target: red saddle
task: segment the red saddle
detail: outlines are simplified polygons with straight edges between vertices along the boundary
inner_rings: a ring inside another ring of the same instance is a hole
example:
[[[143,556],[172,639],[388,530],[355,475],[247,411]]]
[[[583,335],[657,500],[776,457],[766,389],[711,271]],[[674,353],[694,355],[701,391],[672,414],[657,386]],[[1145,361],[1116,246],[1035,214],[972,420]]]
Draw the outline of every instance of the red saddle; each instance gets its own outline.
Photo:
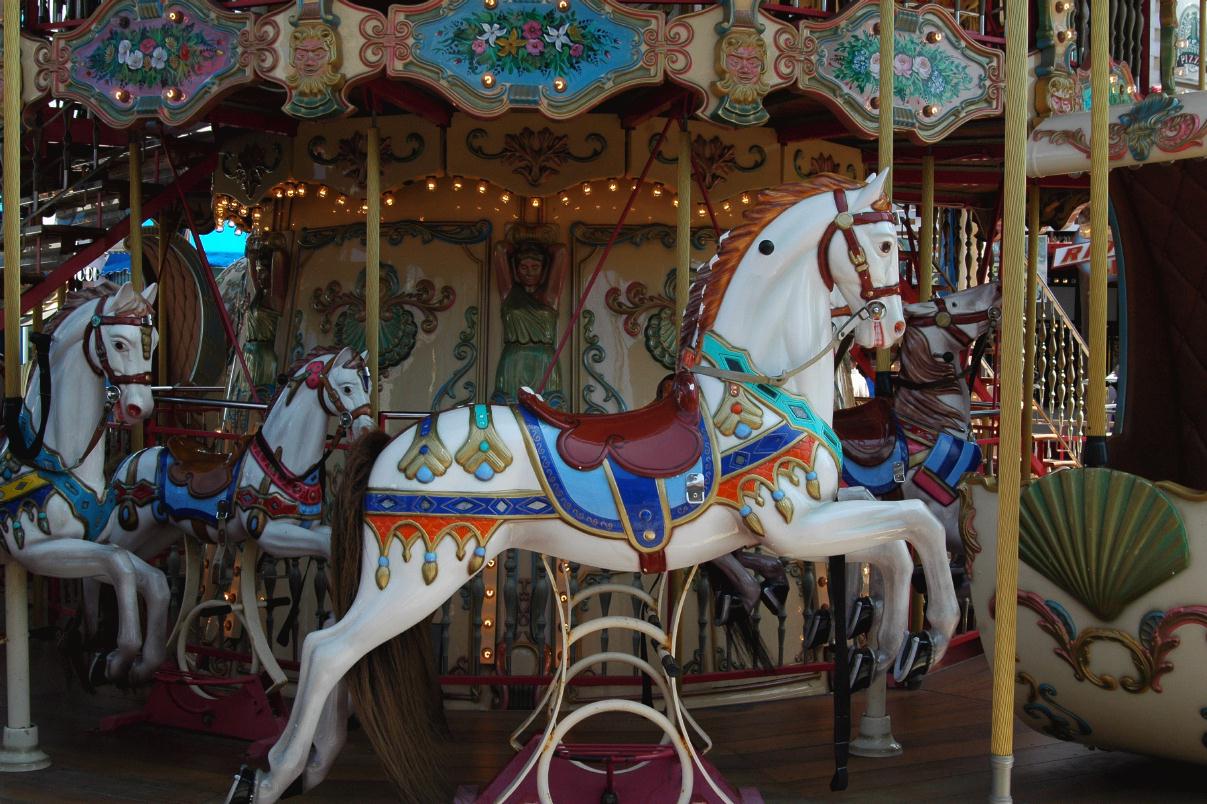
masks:
[[[852,408],[834,410],[833,428],[842,443],[844,456],[861,465],[871,467],[879,466],[891,456],[896,443],[896,428],[893,421],[891,400],[878,396]]]
[[[690,372],[680,372],[660,385],[659,399],[642,408],[622,413],[593,415],[568,413],[552,408],[531,391],[521,389],[518,402],[539,418],[560,431],[556,444],[559,453],[566,463],[579,470],[595,469],[609,457],[629,472],[644,477],[669,477],[683,473],[695,464],[703,451],[703,440],[699,426],[699,388]]]

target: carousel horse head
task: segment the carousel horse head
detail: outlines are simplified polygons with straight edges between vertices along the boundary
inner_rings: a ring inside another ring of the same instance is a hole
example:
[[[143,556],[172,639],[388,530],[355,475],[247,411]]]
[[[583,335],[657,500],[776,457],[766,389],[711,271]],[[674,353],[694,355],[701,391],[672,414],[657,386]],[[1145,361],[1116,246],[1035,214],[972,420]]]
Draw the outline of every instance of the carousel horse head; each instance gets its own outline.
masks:
[[[303,388],[316,392],[316,398],[323,411],[330,417],[336,418],[341,429],[349,434],[352,440],[375,428],[370,409],[369,391],[371,378],[364,354],[359,354],[347,346],[337,351],[329,350],[313,353],[299,362],[289,381],[285,401],[289,405]]]
[[[835,190],[832,197],[837,212],[823,233],[818,247],[817,258],[822,278],[830,291],[837,290],[857,321],[853,328],[856,343],[866,348],[884,348],[896,343],[905,330],[904,314],[899,293],[897,218],[884,194],[884,186],[889,174],[887,170],[877,176],[873,175],[865,185],[848,190]]]
[[[69,294],[60,313],[47,322],[43,332],[51,338],[50,359],[53,374],[55,365],[68,366],[63,361],[68,349],[79,345],[88,367],[110,387],[110,398],[116,398],[115,410],[119,420],[135,422],[147,419],[155,409],[151,386],[152,355],[158,342],[158,334],[152,321],[158,285],[152,284],[139,293],[128,282],[119,288],[107,281]]]
[[[987,337],[1000,318],[1001,312],[1001,285],[987,283],[929,301],[906,305],[905,314],[909,330],[913,335],[907,334],[902,356],[914,368],[919,364],[935,364],[946,377],[952,372],[946,366],[954,366],[960,353],[970,348]]]

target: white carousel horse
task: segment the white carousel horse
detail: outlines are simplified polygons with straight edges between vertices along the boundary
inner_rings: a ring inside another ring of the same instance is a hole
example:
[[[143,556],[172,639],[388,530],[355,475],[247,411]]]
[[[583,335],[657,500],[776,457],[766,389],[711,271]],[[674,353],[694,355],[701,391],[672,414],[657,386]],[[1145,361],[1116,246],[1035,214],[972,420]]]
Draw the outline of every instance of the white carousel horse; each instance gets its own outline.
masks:
[[[856,339],[868,348],[888,346],[905,330],[899,296],[895,220],[882,196],[883,176],[867,185],[825,175],[761,193],[744,224],[725,235],[711,264],[694,281],[681,336],[681,371],[665,398],[629,416],[559,415],[532,393],[514,407],[477,405],[433,415],[392,441],[373,435],[352,447],[333,523],[333,594],[342,619],[305,639],[296,701],[283,736],[269,754],[269,772],[240,774],[230,792],[232,801],[274,802],[299,775],[305,789],[320,781],[333,758],[325,749],[339,741],[315,731],[342,708],[338,682],[360,661],[350,682],[359,717],[396,784],[413,800],[431,800],[432,754],[413,749],[430,727],[435,693],[425,692],[424,651],[402,652],[397,639],[384,652],[373,649],[405,632],[410,646],[423,646],[428,634],[419,625],[488,561],[509,548],[522,548],[617,571],[656,571],[691,566],[755,543],[793,560],[845,554],[905,539],[919,552],[932,593],[930,634],[910,638],[910,658],[928,641],[927,660],[940,660],[959,616],[940,525],[920,502],[836,501],[842,450],[829,425],[834,396],[829,291],[836,284],[856,311],[872,313],[856,325]],[[899,636],[886,648],[886,664],[903,642]]]
[[[152,285],[139,294],[128,283],[120,288],[107,282],[68,294],[63,309],[46,324],[37,367],[32,374],[23,405],[6,406],[6,435],[0,490],[0,530],[4,536],[0,561],[15,560],[34,574],[62,578],[100,578],[116,587],[119,616],[116,650],[107,658],[106,675],[113,681],[145,682],[165,658],[166,612],[170,590],[163,573],[117,545],[98,543],[115,502],[106,488],[102,442],[110,407],[120,421],[139,422],[152,414],[154,404],[150,384],[151,357],[158,338],[151,318],[157,286]],[[138,601],[140,595],[148,607],[146,638],[142,637]]]
[[[835,414],[835,427],[844,445],[843,477],[848,485],[863,485],[879,496],[900,489],[905,498],[920,500],[945,526],[949,551],[963,553],[958,528],[958,493],[954,489],[965,472],[978,470],[982,454],[971,431],[971,381],[1000,312],[1001,294],[997,284],[985,284],[927,302],[905,305],[907,327],[900,350],[901,371],[894,379],[894,394],[891,403],[871,401]],[[967,366],[961,358],[965,352],[973,353]]]
[[[290,379],[276,395],[259,430],[230,455],[201,452],[189,442],[174,442],[133,453],[119,465],[112,480],[117,503],[106,539],[143,557],[155,556],[188,533],[217,544],[236,544],[252,538],[264,552],[279,558],[314,556],[330,558],[330,527],[319,522],[323,497],[322,469],[331,451],[348,433],[355,439],[374,426],[369,407],[367,368],[361,355],[348,348],[319,350],[303,358],[289,372]],[[328,425],[333,418],[338,426],[331,448],[326,448]]]

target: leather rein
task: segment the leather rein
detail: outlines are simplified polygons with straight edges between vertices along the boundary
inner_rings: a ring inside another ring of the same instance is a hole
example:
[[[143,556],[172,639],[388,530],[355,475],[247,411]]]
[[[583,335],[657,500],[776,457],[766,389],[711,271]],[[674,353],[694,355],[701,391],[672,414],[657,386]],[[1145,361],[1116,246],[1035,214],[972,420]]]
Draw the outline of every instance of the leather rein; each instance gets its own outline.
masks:
[[[70,467],[63,467],[61,471],[70,471],[78,467],[94,449],[103,435],[108,416],[119,395],[117,385],[148,385],[151,381],[151,374],[147,372],[129,375],[116,373],[112,368],[101,331],[104,326],[119,325],[135,326],[141,330],[141,343],[144,359],[150,360],[152,343],[153,320],[150,313],[110,315],[103,314],[104,306],[109,297],[97,299],[97,305],[85,329],[81,342],[86,363],[93,373],[107,381],[105,405],[89,442],[78,461]],[[39,374],[40,420],[32,441],[26,442],[21,426],[21,415],[24,405],[23,397],[6,397],[4,401],[4,428],[9,441],[8,450],[18,461],[29,466],[38,466],[35,462],[43,449],[53,393],[50,366],[50,347],[54,337],[43,333],[34,333],[29,336],[36,349]],[[92,351],[88,350],[91,339]],[[95,363],[91,352],[96,354]]]

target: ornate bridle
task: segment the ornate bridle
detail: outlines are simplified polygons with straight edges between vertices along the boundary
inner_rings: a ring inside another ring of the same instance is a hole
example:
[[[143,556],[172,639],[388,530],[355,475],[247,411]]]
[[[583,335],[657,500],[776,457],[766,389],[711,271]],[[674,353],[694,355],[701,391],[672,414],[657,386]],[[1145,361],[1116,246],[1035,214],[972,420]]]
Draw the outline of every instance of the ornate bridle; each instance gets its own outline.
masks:
[[[899,287],[896,283],[882,286],[875,285],[870,273],[867,256],[854,231],[855,226],[884,222],[896,222],[896,215],[890,211],[873,210],[851,214],[848,210],[845,190],[835,190],[833,194],[837,212],[836,216],[824,232],[818,246],[818,259],[820,276],[829,292],[835,285],[828,257],[829,248],[835,235],[841,232],[846,243],[848,254],[859,280],[861,289],[860,294],[865,303],[888,296],[899,295]]]
[[[978,372],[994,328],[1001,315],[999,308],[992,306],[984,310],[965,313],[953,313],[947,309],[945,298],[940,297],[931,301],[937,310],[933,314],[908,318],[908,325],[916,327],[936,326],[942,329],[959,344],[961,350],[973,347],[972,358],[967,369],[962,372],[954,370],[951,377],[920,383],[894,376],[893,383],[912,390],[924,390],[938,387],[961,379],[968,381]],[[989,327],[985,333],[974,338],[964,331],[960,325],[977,324],[988,321]],[[950,364],[954,363],[955,356],[950,353],[935,356]]]
[[[110,296],[97,299],[97,304],[84,332],[81,343],[86,363],[93,372],[107,382],[105,405],[99,421],[87,446],[76,463],[70,467],[61,467],[64,472],[79,466],[95,447],[103,434],[106,420],[119,395],[118,385],[148,385],[151,381],[151,374],[147,372],[129,375],[116,373],[111,366],[101,329],[107,326],[122,325],[138,327],[141,331],[141,345],[144,359],[149,361],[151,356],[154,326],[153,318],[144,302],[142,314],[104,314],[104,307]],[[24,399],[20,397],[4,399],[4,424],[9,443],[9,452],[20,461],[28,465],[35,465],[42,451],[52,398],[52,380],[49,361],[50,347],[53,336],[35,332],[30,338],[36,348],[39,373],[39,393],[41,400],[41,416],[37,430],[30,441],[26,441],[21,421]],[[97,355],[94,363],[92,351]],[[92,352],[88,349],[91,340]]]

